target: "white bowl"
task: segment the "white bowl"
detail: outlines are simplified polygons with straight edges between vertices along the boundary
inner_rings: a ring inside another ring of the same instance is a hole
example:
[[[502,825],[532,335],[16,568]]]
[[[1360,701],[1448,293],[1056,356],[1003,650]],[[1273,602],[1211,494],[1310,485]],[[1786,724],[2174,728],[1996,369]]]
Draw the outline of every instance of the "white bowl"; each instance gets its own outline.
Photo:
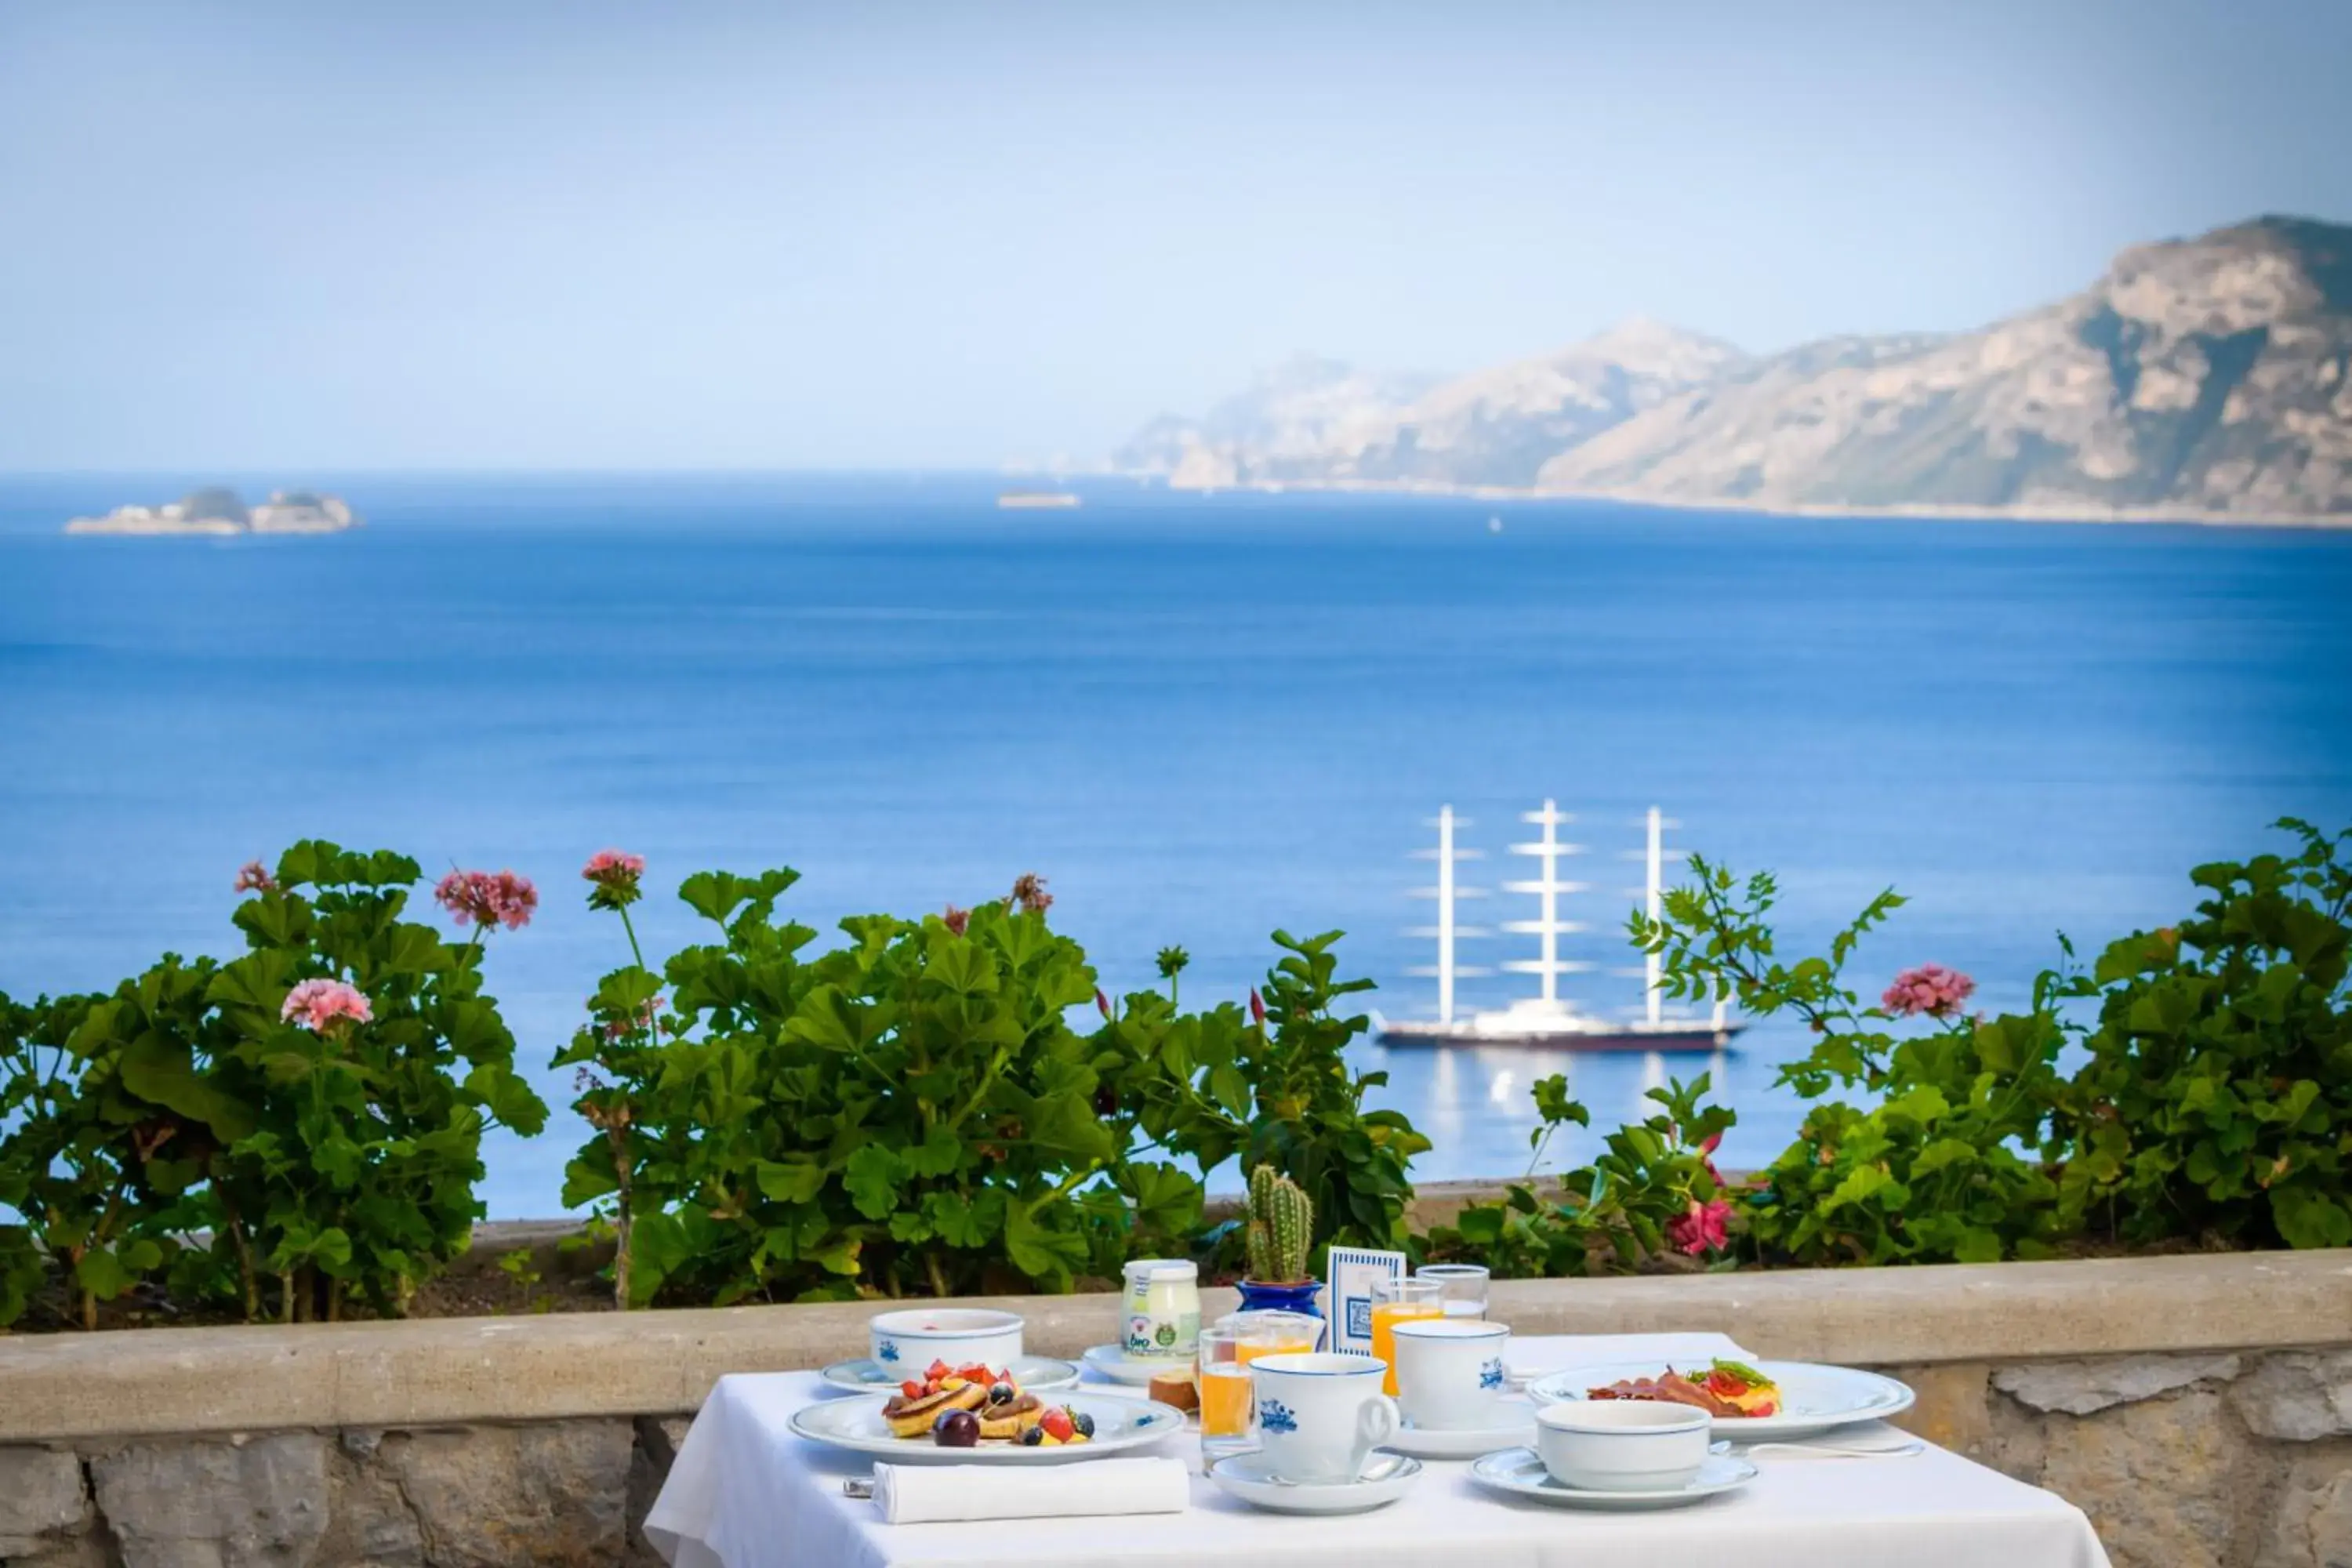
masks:
[[[1547,1472],[1562,1486],[1585,1490],[1631,1491],[1672,1490],[1689,1485],[1708,1456],[1712,1424],[1706,1411],[1656,1401],[1573,1401],[1543,1406],[1536,1412],[1537,1448]]]
[[[918,1376],[936,1359],[956,1367],[983,1363],[1000,1370],[1024,1354],[1024,1320],[1019,1314],[976,1309],[910,1309],[879,1314],[869,1321],[870,1354],[876,1362],[903,1378]]]

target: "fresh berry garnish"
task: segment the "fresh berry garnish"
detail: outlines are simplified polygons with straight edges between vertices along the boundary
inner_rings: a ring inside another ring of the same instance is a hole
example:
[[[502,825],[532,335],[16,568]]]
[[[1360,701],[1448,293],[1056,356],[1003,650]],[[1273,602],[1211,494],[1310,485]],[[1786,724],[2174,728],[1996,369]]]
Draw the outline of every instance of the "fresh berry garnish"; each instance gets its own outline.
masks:
[[[1057,1441],[1066,1441],[1076,1430],[1067,1407],[1056,1407],[1045,1411],[1039,1424],[1040,1427]]]
[[[1045,1434],[1041,1426],[1034,1426],[1023,1431],[1018,1441],[1024,1446],[1039,1446],[1044,1442]]]
[[[952,1369],[942,1360],[935,1360],[926,1370],[924,1374],[927,1380],[935,1382],[950,1374]]]
[[[989,1387],[987,1396],[988,1402],[992,1405],[1011,1403],[1016,1396],[1016,1390],[1010,1382],[998,1381]]]
[[[901,1383],[900,1389],[903,1395],[910,1400],[919,1399],[924,1396],[928,1391],[926,1384],[918,1380],[909,1379]]]
[[[961,1410],[950,1410],[943,1413],[934,1424],[935,1443],[940,1447],[973,1447],[977,1446],[980,1435],[980,1422],[971,1412]]]
[[[1076,1432],[1079,1436],[1091,1438],[1096,1433],[1096,1423],[1091,1415],[1082,1411],[1072,1411],[1071,1419]]]

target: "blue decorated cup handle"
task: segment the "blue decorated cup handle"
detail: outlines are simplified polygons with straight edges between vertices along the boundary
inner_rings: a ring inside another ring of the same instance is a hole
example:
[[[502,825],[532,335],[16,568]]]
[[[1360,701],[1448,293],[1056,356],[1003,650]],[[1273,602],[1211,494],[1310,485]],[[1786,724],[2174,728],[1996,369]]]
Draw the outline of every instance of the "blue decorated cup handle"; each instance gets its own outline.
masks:
[[[1360,1478],[1368,1466],[1372,1451],[1396,1436],[1400,1426],[1399,1409],[1394,1400],[1384,1394],[1375,1394],[1360,1406],[1356,1432],[1356,1442],[1351,1451],[1349,1475]]]

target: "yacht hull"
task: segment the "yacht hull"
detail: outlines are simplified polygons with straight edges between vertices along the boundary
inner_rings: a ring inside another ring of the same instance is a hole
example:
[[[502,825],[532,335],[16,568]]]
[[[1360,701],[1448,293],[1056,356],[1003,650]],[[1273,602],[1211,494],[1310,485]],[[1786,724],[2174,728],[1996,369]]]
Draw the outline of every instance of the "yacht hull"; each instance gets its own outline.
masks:
[[[1745,1024],[1729,1022],[1719,1026],[1707,1023],[1671,1024],[1657,1027],[1638,1025],[1612,1027],[1481,1031],[1470,1026],[1414,1022],[1384,1024],[1377,1037],[1381,1045],[1398,1047],[1513,1047],[1587,1053],[1654,1052],[1709,1053],[1727,1048]]]

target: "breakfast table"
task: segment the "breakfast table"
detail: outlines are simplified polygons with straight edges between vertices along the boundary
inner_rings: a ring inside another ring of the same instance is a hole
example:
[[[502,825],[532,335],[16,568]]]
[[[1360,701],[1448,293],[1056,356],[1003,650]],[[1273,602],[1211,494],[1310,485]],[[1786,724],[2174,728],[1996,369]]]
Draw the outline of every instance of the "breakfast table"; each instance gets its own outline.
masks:
[[[1202,1563],[1220,1568],[1442,1568],[1469,1561],[1484,1568],[1587,1568],[1601,1563],[1665,1568],[2105,1568],[2106,1557],[2084,1513],[2061,1499],[1931,1445],[1902,1457],[1851,1458],[1758,1449],[1758,1478],[1739,1492],[1667,1510],[1631,1513],[1571,1511],[1495,1495],[1471,1481],[1469,1462],[1432,1461],[1400,1501],[1368,1512],[1309,1518],[1260,1511],[1224,1493],[1201,1475],[1200,1439],[1190,1430],[1163,1438],[1150,1452],[1181,1459],[1191,1472],[1189,1505],[1182,1512],[887,1525],[872,1501],[845,1495],[843,1482],[871,1475],[871,1458],[812,1443],[786,1428],[795,1409],[832,1395],[813,1372],[722,1377],[696,1417],[644,1529],[672,1568],[824,1568],[934,1563],[948,1568],[1125,1568]],[[1508,1348],[1514,1377],[1650,1358],[1684,1363],[1738,1350],[1721,1334],[1519,1337]],[[1088,1486],[1086,1461],[1054,1468],[1074,1490]]]

